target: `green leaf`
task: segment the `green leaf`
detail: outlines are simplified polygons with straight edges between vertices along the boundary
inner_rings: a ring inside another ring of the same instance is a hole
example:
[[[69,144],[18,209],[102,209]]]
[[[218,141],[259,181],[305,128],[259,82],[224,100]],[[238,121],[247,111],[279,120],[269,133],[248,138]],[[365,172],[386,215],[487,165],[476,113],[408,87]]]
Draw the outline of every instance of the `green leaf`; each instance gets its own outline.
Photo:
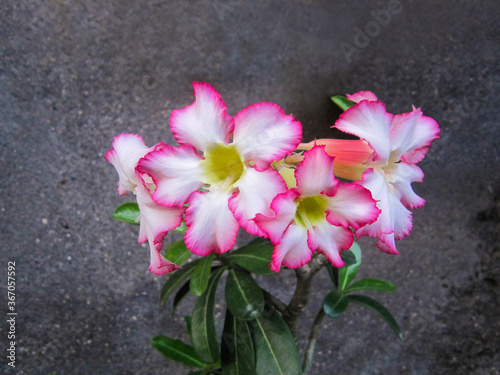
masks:
[[[379,314],[397,335],[402,340],[402,332],[398,324],[393,316],[388,309],[384,307],[381,303],[369,297],[362,295],[349,295],[345,297],[351,302],[359,304],[372,310]]]
[[[266,309],[256,320],[250,322],[253,329],[253,335],[254,345],[256,352],[256,375],[297,375],[302,374],[300,356],[296,345],[290,330],[288,326],[280,315],[274,310],[270,311]]]
[[[340,286],[340,290],[343,291],[352,281],[356,276],[358,272],[361,265],[362,257],[361,249],[358,244],[354,242],[348,252],[342,252],[342,259],[347,260],[346,265],[340,268],[339,280]],[[353,264],[352,256],[354,256],[354,262]]]
[[[326,268],[327,272],[330,277],[335,288],[338,288],[339,278],[339,269],[331,264],[332,263],[327,263]]]
[[[192,315],[192,333],[193,345],[196,351],[202,360],[208,363],[216,362],[219,358],[219,347],[216,330],[214,309],[215,301],[215,294],[218,282],[223,273],[227,268],[221,267],[213,271],[211,275],[205,292],[196,300]]]
[[[197,354],[194,349],[190,346],[179,340],[175,340],[165,336],[157,336],[152,339],[152,346],[156,349],[167,358],[177,362],[183,363],[189,366],[201,368],[205,368],[206,364],[202,362]]]
[[[250,272],[258,274],[269,275],[277,274],[270,270],[270,264],[272,260],[273,247],[269,240],[262,238],[257,238],[245,246],[228,254],[227,259]]]
[[[202,370],[197,370],[199,371],[195,371],[189,372],[189,374],[187,375],[206,375],[206,371]]]
[[[340,96],[332,96],[331,99],[338,107],[344,111],[356,104],[356,103],[348,99],[344,96],[338,95]]]
[[[188,279],[181,287],[177,292],[174,297],[172,313],[173,316],[176,310],[176,309],[180,303],[188,294],[190,290],[190,283]]]
[[[192,293],[196,296],[201,296],[205,291],[207,287],[208,282],[210,275],[212,265],[215,255],[214,253],[200,259],[200,261],[194,270],[190,283],[190,289]]]
[[[194,270],[195,266],[199,263],[200,259],[197,259],[185,264],[182,268],[178,269],[172,273],[164,285],[161,292],[160,297],[160,301],[162,307],[166,302],[172,293],[183,284],[186,280],[190,278]]]
[[[236,268],[231,268],[229,271],[225,289],[225,296],[228,309],[239,319],[248,320],[254,319],[260,315],[264,308],[265,302],[262,290],[249,273],[243,270]]]
[[[192,253],[186,246],[184,240],[180,240],[172,243],[167,246],[165,256],[166,259],[178,265],[180,265],[189,258]]]
[[[221,343],[221,356],[223,375],[246,375],[255,373],[255,359],[253,343],[248,325],[246,321],[238,319],[227,309]]]
[[[124,222],[136,225],[140,225],[138,220],[140,212],[137,202],[126,202],[117,207],[115,211],[111,216],[113,219]]]
[[[369,291],[394,292],[396,290],[396,286],[392,283],[388,281],[374,278],[365,278],[358,281],[352,284],[347,288],[345,289],[345,293],[349,293],[355,291],[360,291],[362,290]]]
[[[348,307],[349,301],[343,294],[338,291],[339,290],[334,289],[326,296],[323,305],[323,309],[325,313],[329,316],[333,318],[337,317],[343,313],[346,309]]]
[[[184,234],[188,227],[186,225],[184,219],[182,222],[177,228],[173,229],[173,231],[183,234]]]
[[[186,326],[187,331],[190,337],[192,334],[192,316],[190,315],[186,315],[184,318]]]

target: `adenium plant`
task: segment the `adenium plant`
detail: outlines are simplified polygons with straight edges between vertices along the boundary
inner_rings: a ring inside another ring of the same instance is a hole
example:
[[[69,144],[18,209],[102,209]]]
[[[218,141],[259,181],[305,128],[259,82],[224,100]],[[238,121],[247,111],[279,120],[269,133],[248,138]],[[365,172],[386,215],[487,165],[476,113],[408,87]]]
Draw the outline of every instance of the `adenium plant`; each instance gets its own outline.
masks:
[[[274,103],[259,103],[248,106],[232,117],[218,92],[207,83],[194,82],[195,102],[171,113],[170,128],[178,145],[158,144],[148,148],[138,134],[120,134],[105,156],[119,174],[118,191],[120,195],[135,194],[136,202],[123,203],[112,215],[115,219],[139,225],[139,243],[148,242],[150,251],[150,271],[157,275],[170,274],[159,296],[163,305],[175,292],[173,308],[190,292],[197,297],[192,314],[185,317],[191,344],[164,336],[153,337],[152,345],[168,358],[198,369],[190,374],[306,374],[310,369],[321,322],[325,316],[334,318],[345,312],[351,302],[374,310],[401,337],[401,330],[391,313],[379,302],[370,297],[352,293],[366,290],[392,292],[396,286],[385,280],[365,278],[355,281],[362,259],[361,249],[354,240],[363,236],[377,237],[376,247],[387,253],[397,254],[396,241],[408,235],[412,227],[411,209],[421,207],[425,201],[414,193],[410,184],[423,181],[423,171],[415,164],[423,159],[434,139],[438,138],[439,126],[432,118],[424,116],[419,108],[399,115],[390,114],[373,93],[365,91],[351,95],[332,97],[333,101],[344,111],[333,127],[360,138],[356,140],[320,139],[301,144],[302,125]],[[323,267],[329,273],[332,285],[312,326],[308,345],[302,360],[297,345],[299,319],[309,300],[313,278]],[[274,275],[286,268],[294,269],[297,277],[296,289],[290,301],[284,302],[259,286],[253,275]],[[217,334],[214,311],[216,290],[224,273],[226,312],[222,335]],[[240,226],[257,238],[239,249],[233,249]],[[183,233],[184,239],[170,244],[163,250],[165,237],[170,230]]]

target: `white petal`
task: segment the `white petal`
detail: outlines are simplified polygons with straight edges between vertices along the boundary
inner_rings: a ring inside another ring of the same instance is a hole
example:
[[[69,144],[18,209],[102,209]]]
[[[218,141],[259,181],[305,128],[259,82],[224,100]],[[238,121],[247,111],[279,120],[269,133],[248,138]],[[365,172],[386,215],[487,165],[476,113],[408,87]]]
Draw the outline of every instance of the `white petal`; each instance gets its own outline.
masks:
[[[297,208],[297,204],[293,200],[299,196],[299,194],[296,189],[292,189],[284,193],[277,195],[271,203],[271,207],[274,212],[271,216],[266,216],[259,214],[253,220],[257,225],[274,244],[278,244],[282,237],[284,232],[292,222],[295,216]]]
[[[347,94],[347,99],[348,99],[356,103],[357,103],[363,100],[378,101],[378,100],[376,96],[373,92],[369,91],[361,91],[354,94]]]
[[[429,117],[423,116],[420,109],[415,109],[414,111],[394,116],[391,126],[390,136],[393,153],[392,157],[396,161],[402,159],[411,163],[415,163],[422,160],[430,146],[432,141],[438,138],[440,130],[436,121]]]
[[[295,171],[295,176],[297,183],[297,189],[300,193],[302,197],[314,196],[324,192],[329,195],[334,194],[337,187],[338,182],[334,177],[333,170],[334,158],[328,155],[325,150],[325,146],[315,146],[310,150],[305,152],[303,161],[299,163]]]
[[[178,147],[165,146],[161,149],[150,152],[138,162],[137,171],[141,174],[147,174],[152,178],[156,186],[156,189],[153,194],[153,199],[158,203],[167,206],[181,206],[186,202],[190,194],[195,191],[203,185],[202,178],[202,170],[199,163],[203,159],[192,146],[183,145]]]
[[[141,181],[137,186],[137,201],[140,211],[140,229],[139,242],[142,243],[152,235],[153,244],[162,244],[164,238],[168,231],[177,228],[182,222],[182,216],[185,211],[185,207],[164,207],[154,202],[148,190]],[[149,235],[147,231],[149,229],[152,231]]]
[[[293,116],[285,114],[282,108],[272,103],[259,103],[247,107],[234,116],[234,137],[233,141],[244,160],[248,162],[253,161],[257,169],[261,170],[267,168],[272,161],[281,159],[295,149],[300,142],[302,135],[302,128],[300,123],[294,120]]]
[[[417,195],[413,190],[411,184],[413,182],[422,182],[424,175],[421,169],[414,164],[409,164],[402,162],[396,164],[388,173],[390,173],[392,184],[397,191],[399,197],[401,202],[405,207],[414,209],[423,206],[425,202],[425,200]]]
[[[119,175],[118,192],[121,195],[125,195],[134,190],[137,183],[135,172],[135,168],[140,158],[151,150],[144,143],[142,137],[134,134],[121,134],[113,140],[113,148],[107,152],[105,156],[106,160],[114,166]]]
[[[351,246],[353,242],[353,234],[351,230],[346,228],[336,226],[331,224],[326,220],[314,227],[314,233],[309,235],[314,237],[314,242],[318,248],[317,252],[325,255],[328,260],[336,267],[342,267],[344,264],[340,255],[343,250],[348,250]]]
[[[377,202],[377,207],[381,210],[381,214],[375,223],[360,228],[356,230],[356,236],[371,236],[373,237],[386,238],[382,235],[394,234],[396,239],[400,239],[408,235],[412,227],[412,219],[411,212],[405,208],[400,201],[396,191],[387,185],[383,172],[370,169],[364,173],[362,184],[371,191],[374,198]],[[391,251],[397,254],[397,250],[394,245]]]
[[[275,214],[271,208],[271,203],[275,196],[286,191],[286,184],[277,171],[271,168],[269,168],[261,172],[253,168],[247,168],[242,177],[233,186],[239,189],[235,192],[229,201],[229,207],[240,224],[244,228],[250,233],[261,236],[264,235],[255,222],[251,220],[258,214],[269,216]]]
[[[194,82],[193,86],[195,90],[194,94],[196,99],[194,103],[182,109],[176,110],[172,112],[170,123],[172,132],[176,140],[181,144],[188,144],[193,146],[197,149],[204,151],[210,146],[219,143],[227,144],[232,130],[232,123],[231,118],[226,112],[227,107],[217,91],[213,87],[206,83],[200,82]]]
[[[384,104],[380,102],[363,100],[359,104],[355,105],[342,113],[334,126],[335,127],[347,133],[355,135],[368,142],[375,152],[374,161],[388,161],[391,152],[390,133],[392,115],[386,112]]]
[[[271,269],[274,271],[279,272],[281,264],[289,268],[298,268],[309,262],[314,251],[309,248],[308,241],[307,229],[299,225],[291,224],[285,232],[279,243],[275,246],[272,258]]]
[[[365,225],[375,222],[380,213],[370,191],[362,186],[352,183],[347,183],[339,182],[335,196],[327,197],[328,207],[327,219],[330,223],[347,228],[350,226],[354,228],[359,228]]]
[[[235,242],[239,226],[238,222],[234,217],[228,206],[229,192],[215,191],[208,192],[196,192],[191,195],[185,219],[188,227],[185,236],[185,242],[187,247],[194,253],[201,256],[204,256],[214,252],[221,254],[231,249]]]

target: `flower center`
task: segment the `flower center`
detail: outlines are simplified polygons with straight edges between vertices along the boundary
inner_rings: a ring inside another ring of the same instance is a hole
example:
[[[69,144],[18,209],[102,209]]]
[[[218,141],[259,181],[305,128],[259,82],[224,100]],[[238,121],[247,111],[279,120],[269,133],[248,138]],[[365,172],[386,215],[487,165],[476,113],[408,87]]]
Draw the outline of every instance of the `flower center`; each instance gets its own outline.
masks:
[[[218,144],[205,151],[204,155],[205,159],[202,164],[207,181],[207,183],[221,186],[224,188],[228,188],[241,178],[244,170],[244,166],[241,158],[238,152],[232,144],[228,145]]]
[[[300,225],[307,228],[311,231],[313,226],[318,224],[324,220],[326,216],[326,212],[328,205],[327,200],[320,195],[311,197],[299,198],[295,201],[298,203],[297,208],[296,214],[294,219],[296,224]]]

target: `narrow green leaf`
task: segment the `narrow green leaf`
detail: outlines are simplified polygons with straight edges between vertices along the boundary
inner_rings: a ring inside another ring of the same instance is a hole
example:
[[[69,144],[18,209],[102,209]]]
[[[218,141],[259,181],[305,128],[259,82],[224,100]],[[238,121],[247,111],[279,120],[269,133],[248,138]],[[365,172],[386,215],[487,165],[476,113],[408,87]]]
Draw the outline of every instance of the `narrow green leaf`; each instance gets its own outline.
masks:
[[[166,249],[165,258],[174,263],[180,265],[189,258],[192,253],[186,246],[184,240],[180,240],[172,243],[168,245]]]
[[[192,334],[192,316],[190,315],[186,315],[184,318],[186,326],[187,331],[190,337]]]
[[[359,304],[372,310],[379,314],[397,335],[402,340],[402,332],[398,324],[393,316],[388,309],[384,307],[381,303],[369,297],[362,295],[349,295],[345,297],[351,302]]]
[[[362,262],[362,255],[361,250],[358,244],[355,241],[348,252],[342,252],[342,259],[346,259],[348,262],[345,266],[341,267],[339,271],[340,271],[339,276],[340,290],[343,291],[352,281],[356,277]],[[352,258],[354,256],[355,261],[356,262],[352,263]]]
[[[190,289],[192,293],[196,296],[201,296],[205,291],[207,287],[208,282],[210,275],[212,265],[215,255],[214,253],[200,259],[200,261],[194,270],[190,283]]]
[[[339,269],[331,264],[332,263],[328,263],[325,267],[335,288],[338,288],[339,278]]]
[[[270,270],[270,264],[272,260],[273,246],[269,240],[262,238],[257,238],[245,246],[228,254],[227,258],[232,262],[252,273],[267,275],[277,274]]]
[[[265,310],[256,320],[250,321],[253,331],[254,346],[256,351],[256,375],[297,375],[302,374],[300,358],[296,344],[289,328],[281,316],[274,310],[271,311]]]
[[[334,289],[326,296],[323,305],[323,309],[326,314],[331,317],[334,318],[342,314],[346,309],[350,301],[341,293],[338,290]]]
[[[344,266],[342,267],[347,267],[353,265],[357,263],[356,257],[352,251],[343,251],[341,255],[341,257],[344,263]]]
[[[225,289],[225,296],[228,309],[239,319],[248,320],[254,319],[260,315],[264,308],[265,302],[262,290],[249,273],[243,270],[236,268],[230,268]]]
[[[345,293],[349,293],[355,291],[360,291],[362,290],[369,291],[394,292],[396,290],[396,286],[392,283],[388,281],[374,278],[365,278],[358,281],[352,284],[347,288],[345,289]]]
[[[255,373],[255,360],[254,349],[252,339],[248,325],[246,321],[238,319],[227,309],[221,343],[221,358],[223,373],[225,375],[249,375]]]
[[[185,317],[184,315],[185,326],[186,324],[186,329],[188,333],[190,340],[191,345],[194,347],[192,337],[192,316],[190,315],[186,315]]]
[[[338,107],[344,111],[356,104],[357,103],[355,103],[348,99],[344,96],[339,95],[337,96],[332,96],[331,99]]]
[[[178,269],[172,273],[170,275],[163,287],[160,296],[160,300],[161,306],[165,306],[164,305],[172,293],[183,284],[186,280],[190,278],[194,270],[195,266],[199,263],[200,259],[196,259],[191,262],[184,264],[182,268]]]
[[[183,363],[189,366],[201,368],[205,368],[206,364],[202,362],[197,354],[194,349],[190,346],[179,340],[175,340],[165,336],[157,336],[152,339],[152,346],[156,349],[167,358],[177,362]]]
[[[188,280],[181,286],[177,292],[174,297],[172,313],[173,316],[175,313],[176,309],[180,303],[188,294],[190,290],[190,281]]]
[[[211,275],[205,292],[196,300],[192,315],[192,333],[193,345],[196,351],[202,360],[208,363],[216,362],[219,358],[219,347],[215,324],[215,315],[214,311],[215,301],[215,294],[218,282],[223,273],[227,268],[221,267],[213,271]]]
[[[115,211],[111,216],[113,219],[124,222],[136,225],[140,225],[138,220],[140,212],[137,202],[126,202],[117,207]]]
[[[195,371],[189,372],[189,374],[187,375],[206,375],[206,371],[202,370],[197,370],[199,371]]]

